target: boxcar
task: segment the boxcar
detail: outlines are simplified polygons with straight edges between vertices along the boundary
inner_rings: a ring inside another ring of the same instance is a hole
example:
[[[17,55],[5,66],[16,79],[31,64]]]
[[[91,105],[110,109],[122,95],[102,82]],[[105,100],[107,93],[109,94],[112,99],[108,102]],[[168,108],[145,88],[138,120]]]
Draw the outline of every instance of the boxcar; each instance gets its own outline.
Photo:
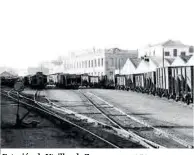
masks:
[[[35,89],[41,89],[45,88],[45,87],[47,83],[47,76],[45,75],[41,72],[37,72],[35,75],[31,76],[30,81],[30,86]]]
[[[142,73],[138,74],[134,74],[135,83],[134,81],[134,83],[135,91],[140,92],[142,92],[143,94],[144,90],[144,74]]]
[[[89,85],[89,75],[87,74],[83,74],[79,75],[81,76],[81,86],[83,86],[88,87]]]
[[[156,92],[156,73],[157,72],[154,71],[150,72],[144,73],[144,92],[153,94],[154,96]]]
[[[125,89],[128,90],[134,90],[135,88],[135,77],[132,73],[131,75],[126,75],[125,78],[126,76],[125,80],[126,79]]]
[[[100,82],[99,84],[100,80],[100,77],[98,76],[89,76],[89,86],[93,88],[96,88],[100,87]]]
[[[160,96],[165,96],[169,98],[175,99],[177,101],[181,100],[189,104],[193,99],[193,77],[194,79],[193,72],[193,66],[180,66],[172,67],[172,66],[170,67],[158,68],[156,72],[156,86],[157,92],[159,95]]]
[[[121,75],[117,74],[116,76],[115,74],[115,88],[117,89],[124,90],[126,87],[126,76],[125,75]]]

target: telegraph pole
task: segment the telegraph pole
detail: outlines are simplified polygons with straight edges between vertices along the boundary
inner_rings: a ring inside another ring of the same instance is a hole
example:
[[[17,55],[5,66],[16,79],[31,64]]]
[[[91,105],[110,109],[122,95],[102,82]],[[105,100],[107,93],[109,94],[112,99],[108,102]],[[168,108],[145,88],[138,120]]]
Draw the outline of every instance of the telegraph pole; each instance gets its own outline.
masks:
[[[164,67],[164,46],[163,48],[163,69]]]

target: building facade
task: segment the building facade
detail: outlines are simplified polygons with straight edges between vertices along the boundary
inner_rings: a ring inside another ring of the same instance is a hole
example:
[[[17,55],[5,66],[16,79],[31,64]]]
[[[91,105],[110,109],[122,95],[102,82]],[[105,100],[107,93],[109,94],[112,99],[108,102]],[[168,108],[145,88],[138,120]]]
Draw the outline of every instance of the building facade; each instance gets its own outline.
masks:
[[[110,49],[96,49],[90,50],[80,54],[71,53],[71,55],[69,57],[65,58],[63,63],[64,67],[64,71],[65,73],[76,74],[82,74],[86,73],[90,75],[97,76],[108,75],[106,76],[110,77],[114,76],[116,68],[117,69],[122,68],[128,58],[137,58],[138,54],[136,50],[122,50],[117,48],[114,48]]]
[[[143,56],[150,56],[163,57],[164,55],[164,58],[175,58],[179,56],[186,56],[193,55],[194,53],[193,46],[185,45],[179,41],[168,40],[168,41],[154,45],[148,45],[147,47],[140,49],[139,48],[138,55],[139,58]]]

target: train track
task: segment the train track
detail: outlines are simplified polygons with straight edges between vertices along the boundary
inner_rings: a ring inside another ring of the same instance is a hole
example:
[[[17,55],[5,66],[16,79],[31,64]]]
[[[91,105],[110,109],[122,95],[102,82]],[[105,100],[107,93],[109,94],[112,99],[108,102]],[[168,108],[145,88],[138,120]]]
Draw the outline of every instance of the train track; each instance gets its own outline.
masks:
[[[151,140],[146,138],[146,137],[139,135],[138,131],[130,130],[124,126],[123,127],[122,122],[117,122],[119,121],[114,118],[114,115],[111,116],[110,113],[107,113],[107,108],[102,106],[91,98],[91,96],[89,96],[80,91],[79,90],[79,94],[84,98],[104,116],[104,118],[106,118],[111,122],[110,124],[112,125],[106,125],[113,129],[115,129],[126,136],[130,138],[128,139],[132,139],[141,145],[146,148],[164,148],[166,147],[161,144],[159,144]],[[60,115],[55,112],[51,111],[48,107],[46,107],[38,101],[36,97],[35,94],[33,99],[27,98],[24,96],[22,96],[22,97],[35,103],[36,105],[36,109],[38,108],[40,111],[48,114],[56,118],[72,125],[88,133],[94,136],[108,144],[112,147],[116,148],[120,148],[121,146],[116,145],[116,144],[109,141],[95,133],[90,130],[89,130],[78,123],[75,123],[74,121],[67,119]],[[69,109],[60,106],[46,98],[48,101],[48,103],[52,105],[52,107],[67,109]],[[7,92],[7,95],[10,97],[14,97],[10,95],[15,93],[13,92],[9,91],[11,92]],[[111,107],[113,106],[108,103],[109,102],[104,101],[102,102],[106,102],[104,105],[106,104]],[[36,93],[38,97],[39,95],[39,91],[37,91]],[[101,124],[105,125],[101,122],[96,121],[100,124]],[[187,147],[186,144],[185,147]],[[137,120],[132,120],[135,121]]]
[[[38,102],[37,103],[36,98],[34,95],[34,99],[29,98],[22,95],[20,95],[20,98],[22,98],[22,100],[20,100],[20,103],[24,105],[32,108],[39,111],[39,112],[44,113],[53,117],[61,121],[69,124],[91,135],[92,136],[93,136],[108,145],[112,148],[120,148],[120,147],[107,140],[92,132],[72,122],[57,114],[49,110],[43,106]],[[1,94],[2,94],[14,100],[14,101],[18,101],[17,97],[17,93],[11,90],[9,91],[5,91],[1,90]],[[26,102],[31,101],[30,102],[35,104],[33,105],[32,105]],[[25,101],[21,101],[24,99],[25,99]],[[38,92],[37,90],[36,95]]]
[[[127,134],[134,138],[138,141],[139,141],[139,143],[147,148],[165,148],[165,147],[154,142],[144,138],[140,136],[134,132],[133,132],[129,130],[125,129],[125,127],[124,127],[114,119],[107,114],[106,112],[102,110],[104,105],[103,106],[99,106],[99,103],[98,105],[90,98],[81,91],[79,91],[81,95],[82,95],[98,110],[100,111],[98,112],[101,112],[103,116],[107,118],[109,120],[120,129],[123,130],[123,134]],[[113,106],[108,105],[111,107]],[[107,108],[106,106],[105,108]]]
[[[79,89],[80,94],[81,94],[97,109],[106,117],[112,122],[116,125],[121,129],[125,131],[125,133],[129,133],[132,136],[139,140],[142,145],[147,146],[151,148],[165,148],[167,145],[169,148],[168,144],[169,143],[173,146],[177,146],[183,148],[193,148],[190,145],[179,139],[175,138],[168,134],[161,131],[151,126],[146,125],[148,124],[143,124],[134,118],[132,118],[128,115],[123,112],[119,109],[115,107],[106,101],[105,101],[91,93],[86,95],[85,93],[80,90]],[[130,120],[130,123],[133,124],[140,126],[140,128],[147,128],[151,130],[150,135],[151,133],[151,139],[149,135],[150,134],[140,134],[138,130],[132,128],[132,129],[127,128],[126,126],[122,124],[124,122],[118,120],[115,116],[118,116],[116,115],[111,115],[111,112],[109,111],[115,111],[119,113],[121,117]],[[93,99],[95,98],[99,98],[98,100],[98,101]],[[99,102],[99,100],[101,100],[101,104],[97,103]],[[164,142],[169,142],[166,144],[164,146]],[[146,138],[149,137],[149,140]],[[103,106],[106,105],[108,106]]]
[[[100,108],[89,98],[81,92],[79,93],[84,96],[85,99],[97,109],[100,113],[100,114],[104,116],[104,118],[108,119],[110,121],[109,125],[106,125],[113,129],[118,131],[118,129],[121,135],[122,133],[122,136],[127,137],[130,139],[132,139],[140,144],[146,148],[165,148],[165,147],[154,142],[144,138],[135,133],[131,131],[127,130],[123,127],[116,121],[112,118],[108,116],[109,115],[100,109],[102,108]],[[62,106],[58,105],[50,101],[50,104],[51,102],[53,106],[60,108],[69,109]],[[97,121],[101,124],[102,124],[104,123]]]

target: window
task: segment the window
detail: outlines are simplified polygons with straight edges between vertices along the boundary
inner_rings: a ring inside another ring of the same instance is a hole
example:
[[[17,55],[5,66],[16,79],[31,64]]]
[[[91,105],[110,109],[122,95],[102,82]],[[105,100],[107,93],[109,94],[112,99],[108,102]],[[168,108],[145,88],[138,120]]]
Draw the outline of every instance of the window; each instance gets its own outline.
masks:
[[[155,56],[155,49],[153,52],[153,56]]]
[[[88,66],[90,69],[90,59],[88,62]]]
[[[189,53],[194,53],[194,47],[191,46],[189,49]]]
[[[173,49],[173,56],[176,57],[177,57],[177,49]]]
[[[85,61],[85,65],[86,69],[88,66],[87,65],[87,61]]]
[[[100,57],[98,60],[98,67],[100,67]]]
[[[115,68],[117,68],[117,58],[115,58]]]
[[[165,56],[170,56],[170,52],[166,51],[165,52]]]
[[[93,60],[91,60],[91,67],[93,67]]]
[[[185,56],[186,54],[183,50],[181,53],[181,56]]]
[[[95,67],[97,67],[97,60],[95,58],[94,63],[95,61]]]
[[[101,58],[101,65],[103,68],[103,58]]]
[[[111,62],[110,63],[112,67],[114,64],[114,59],[112,58],[110,60]]]
[[[121,58],[121,62],[120,65],[122,66],[124,64],[124,60],[125,59]]]

